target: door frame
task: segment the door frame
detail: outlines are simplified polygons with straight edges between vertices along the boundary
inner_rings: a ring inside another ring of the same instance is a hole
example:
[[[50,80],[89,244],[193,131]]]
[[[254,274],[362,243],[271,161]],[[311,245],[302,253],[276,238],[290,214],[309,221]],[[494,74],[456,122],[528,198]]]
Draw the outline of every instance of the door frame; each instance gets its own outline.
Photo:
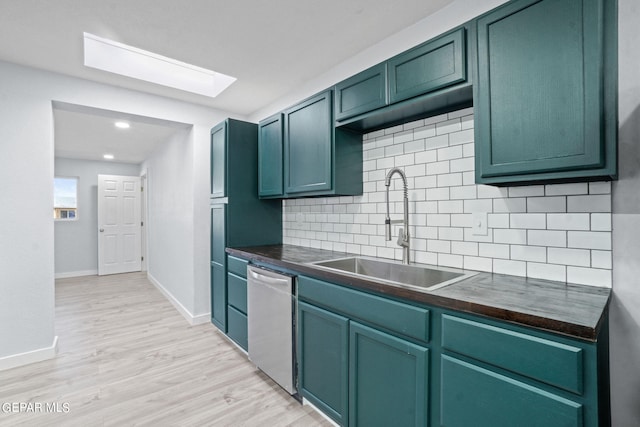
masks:
[[[141,228],[141,271],[144,272],[148,271],[148,256],[147,252],[148,244],[147,232],[148,222],[148,172],[149,174],[148,168],[141,172],[140,178],[141,178]]]

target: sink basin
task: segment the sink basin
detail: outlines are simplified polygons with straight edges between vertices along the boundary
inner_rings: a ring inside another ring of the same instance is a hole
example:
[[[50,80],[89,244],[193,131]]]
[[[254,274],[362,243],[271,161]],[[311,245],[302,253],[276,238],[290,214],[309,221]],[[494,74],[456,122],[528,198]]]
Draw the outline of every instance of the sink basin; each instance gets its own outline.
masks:
[[[478,273],[439,267],[431,267],[416,265],[406,265],[390,260],[373,259],[361,257],[350,257],[325,261],[314,262],[313,265],[323,268],[340,272],[344,274],[387,282],[402,286],[416,288],[429,291],[435,290],[470,277]]]

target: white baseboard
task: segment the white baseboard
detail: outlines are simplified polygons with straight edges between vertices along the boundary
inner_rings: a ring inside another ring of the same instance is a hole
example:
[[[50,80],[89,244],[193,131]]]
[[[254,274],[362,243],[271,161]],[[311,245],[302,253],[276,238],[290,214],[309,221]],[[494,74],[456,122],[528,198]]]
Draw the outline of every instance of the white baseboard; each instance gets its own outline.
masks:
[[[193,326],[210,322],[210,313],[207,313],[195,316],[187,309],[156,279],[147,271],[147,276],[150,282],[168,299],[181,315]]]
[[[85,276],[97,275],[98,274],[98,270],[85,270],[83,271],[68,272],[60,273],[56,273],[54,277],[57,279],[69,278]]]
[[[318,413],[335,427],[339,427],[339,424],[338,424],[332,419],[323,412],[317,407],[306,399],[304,398],[303,397],[302,402],[303,406],[308,406],[310,407]]]
[[[0,371],[15,368],[21,366],[46,360],[54,358],[56,356],[58,349],[58,336],[55,335],[52,346],[14,355],[7,356],[0,358]]]

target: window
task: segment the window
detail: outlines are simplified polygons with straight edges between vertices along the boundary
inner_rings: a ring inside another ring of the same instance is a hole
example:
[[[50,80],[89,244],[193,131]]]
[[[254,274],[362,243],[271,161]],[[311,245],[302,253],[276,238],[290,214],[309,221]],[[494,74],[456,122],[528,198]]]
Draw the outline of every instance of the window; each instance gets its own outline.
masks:
[[[78,177],[54,177],[54,199],[53,218],[57,220],[77,220],[77,195]]]

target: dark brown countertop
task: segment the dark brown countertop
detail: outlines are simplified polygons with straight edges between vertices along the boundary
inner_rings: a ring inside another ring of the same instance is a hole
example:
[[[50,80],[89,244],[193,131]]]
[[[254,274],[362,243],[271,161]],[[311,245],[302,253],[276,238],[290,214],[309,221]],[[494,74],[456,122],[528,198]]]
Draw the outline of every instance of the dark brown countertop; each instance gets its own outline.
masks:
[[[606,316],[611,289],[512,276],[487,273],[480,273],[472,277],[433,291],[422,291],[342,274],[317,267],[308,263],[352,256],[343,252],[336,252],[290,245],[274,245],[246,248],[226,248],[229,254],[251,260],[285,268],[334,283],[418,302],[507,321],[585,340],[595,341]]]

